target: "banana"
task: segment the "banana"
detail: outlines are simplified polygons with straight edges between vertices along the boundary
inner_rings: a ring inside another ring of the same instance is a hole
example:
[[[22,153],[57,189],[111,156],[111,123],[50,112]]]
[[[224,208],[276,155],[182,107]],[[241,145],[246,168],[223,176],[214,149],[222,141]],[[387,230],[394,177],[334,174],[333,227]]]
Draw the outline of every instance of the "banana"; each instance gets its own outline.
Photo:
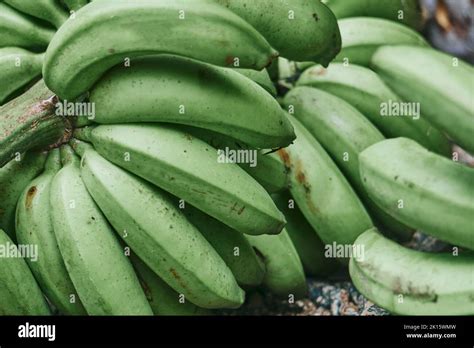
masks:
[[[252,248],[248,241],[243,234],[232,229],[213,218],[203,213],[188,204],[182,211],[187,218],[201,233],[217,252],[225,262],[232,272],[239,285],[246,287],[253,287],[261,284],[265,274],[265,266]]]
[[[336,56],[340,49],[341,39],[335,16],[326,6],[318,1],[278,0],[213,0],[228,8],[239,15],[257,29],[282,56],[288,59],[298,61],[310,60],[326,65]]]
[[[352,64],[367,66],[370,64],[371,58],[378,47],[385,45],[429,46],[426,40],[419,33],[404,25],[388,20],[376,18],[364,17],[349,18],[343,19],[338,21],[342,39],[342,48],[335,61],[343,61]]]
[[[18,200],[25,187],[43,170],[46,157],[45,153],[38,153],[30,152],[19,156],[12,160],[6,165],[0,169],[0,228],[4,230],[10,237],[15,240],[15,211]]]
[[[342,245],[352,244],[358,235],[374,225],[361,202],[346,179],[329,156],[317,141],[295,117],[290,118],[296,131],[297,138],[294,144],[284,149],[280,149],[278,153],[290,172],[290,191],[301,211],[310,224],[317,232],[322,241],[326,244],[336,243]]]
[[[115,229],[136,254],[161,278],[176,291],[185,296],[185,299],[203,308],[236,308],[244,302],[244,293],[239,287],[232,273],[223,260],[201,234],[183,215],[166,193],[137,177],[107,161],[94,150],[76,143],[75,148],[82,154],[81,173],[89,191]],[[145,203],[150,210],[147,214],[142,210]]]
[[[0,259],[0,315],[49,315],[50,311],[44,297],[24,259],[18,255],[20,251],[17,247],[4,231],[0,229],[0,246],[1,254]],[[15,254],[7,254],[7,251]]]
[[[397,116],[383,115],[382,111],[390,109],[390,104],[402,107],[403,102],[390,88],[385,85],[378,75],[369,69],[351,64],[347,66],[340,63],[332,63],[327,69],[317,66],[305,71],[297,82],[297,86],[312,86],[330,93],[343,99],[353,105],[365,116],[387,137],[405,137],[413,139],[430,150],[446,156],[451,156],[451,147],[448,139],[425,120],[424,107],[421,112]]]
[[[266,267],[266,271],[263,284],[267,289],[276,295],[288,299],[292,296],[296,299],[302,299],[307,293],[307,286],[304,272],[302,264],[297,252],[287,232],[284,228],[281,233],[277,235],[245,236],[263,260]]]
[[[21,48],[15,47],[7,47],[5,48],[0,48],[0,77],[2,81],[2,85],[0,87],[0,105],[7,101],[12,94],[41,75],[44,56],[44,54],[35,54]]]
[[[87,0],[61,0],[66,6],[70,11],[77,11],[81,8],[89,3],[89,1]]]
[[[383,211],[368,197],[360,177],[358,156],[366,148],[385,139],[381,133],[358,111],[343,100],[326,92],[310,87],[303,86],[294,88],[284,97],[284,103],[287,109],[292,109],[295,116],[320,143],[345,175],[376,222],[381,223],[387,230],[391,231],[392,225],[395,235],[404,240],[410,239],[414,230],[402,224]]]
[[[337,270],[340,265],[333,259],[325,257],[325,246],[314,230],[304,217],[300,210],[294,203],[294,201],[288,192],[272,195],[277,206],[284,214],[287,220],[287,224],[285,228],[301,260],[305,273],[309,276],[325,276],[330,274]]]
[[[276,97],[277,95],[277,91],[270,77],[269,72],[265,69],[260,71],[249,69],[232,69],[235,71],[248,78],[255,82],[267,91],[271,96]]]
[[[456,255],[445,253],[430,253],[417,251],[405,248],[379,234],[376,230],[372,229],[365,232],[356,240],[355,247],[363,250],[363,258],[351,258],[349,269],[352,281],[358,290],[375,303],[395,314],[404,315],[474,315],[472,300],[474,293],[473,273],[474,265],[474,255],[470,253]]]
[[[30,18],[14,9],[2,2],[0,2],[0,47],[4,47],[15,46],[32,49],[44,48],[48,46],[49,43],[54,35],[54,31],[48,28],[42,27],[36,23],[32,22]]]
[[[229,69],[222,68],[175,56],[163,56],[141,59],[133,62],[131,67],[118,66],[101,79],[91,92],[90,100],[95,106],[95,122],[102,124],[109,124],[137,122],[165,122],[185,124],[214,130],[232,137],[256,147],[269,148],[287,146],[295,138],[291,124],[275,99],[254,82]]]
[[[123,124],[121,125],[103,125],[83,128],[74,132],[77,138],[93,143],[97,151],[108,160],[164,189],[238,231],[249,234],[278,234],[285,224],[284,216],[277,209],[268,193],[250,176],[242,169],[234,163],[219,163],[216,150],[201,140],[170,126],[146,124]]]
[[[474,169],[439,156],[428,151],[414,141],[404,138],[398,138],[383,141],[371,146],[362,152],[359,157],[360,165],[360,173],[365,187],[369,195],[379,206],[396,219],[445,241],[474,250],[474,227],[472,220],[474,213]]]
[[[427,120],[440,130],[445,132],[457,143],[466,150],[474,153],[474,123],[473,96],[472,92],[474,75],[474,68],[468,64],[461,61],[454,57],[432,49],[403,46],[399,47],[385,47],[377,51],[372,60],[372,66],[391,88],[404,99],[411,102],[419,103]]]
[[[409,26],[415,29],[420,29],[423,25],[423,18],[420,4],[418,0],[386,0],[382,1],[378,0],[323,0],[323,2],[330,8],[337,18],[357,17],[361,16],[370,17],[377,17],[396,21]]]
[[[19,199],[16,212],[16,235],[19,243],[26,245],[37,245],[38,251],[37,260],[26,259],[28,265],[44,293],[59,311],[65,314],[71,314],[82,315],[86,314],[67,271],[55,238],[51,219],[49,195],[52,179],[60,168],[59,150],[55,149],[50,152],[47,159],[44,172],[28,184]],[[71,298],[75,299],[71,304]]]
[[[71,148],[63,145],[60,152],[64,166],[53,178],[50,190],[51,214],[54,231],[60,251],[71,279],[88,314],[93,315],[152,315],[152,311],[147,301],[132,267],[114,234],[113,230],[89,194],[81,178],[78,159]]]
[[[155,315],[176,316],[207,315],[212,315],[211,311],[196,306],[190,302],[185,300],[181,300],[180,295],[176,292],[158,276],[142,261],[138,257],[132,253],[130,259],[134,267],[149,303]]]
[[[90,3],[75,14],[74,20],[69,20],[59,29],[47,49],[43,73],[47,86],[62,99],[73,100],[88,90],[107,70],[127,59],[148,54],[166,53],[185,56],[220,66],[247,68],[258,70],[265,68],[278,54],[254,28],[229,10],[207,0],[165,0],[161,1],[149,0],[116,0],[114,1],[97,1]]]
[[[57,1],[53,0],[4,0],[4,2],[22,12],[38,18],[40,18],[49,22],[58,28],[68,19],[68,15],[66,11],[61,7]]]

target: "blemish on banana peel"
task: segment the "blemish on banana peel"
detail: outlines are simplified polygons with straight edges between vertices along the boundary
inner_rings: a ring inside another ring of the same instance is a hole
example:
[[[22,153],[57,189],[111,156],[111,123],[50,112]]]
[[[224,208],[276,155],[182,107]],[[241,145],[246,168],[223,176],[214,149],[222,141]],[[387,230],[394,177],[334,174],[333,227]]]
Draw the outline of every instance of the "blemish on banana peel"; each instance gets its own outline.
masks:
[[[178,283],[185,289],[189,292],[189,290],[186,285],[186,284],[182,282],[182,278],[180,276],[174,268],[170,268],[169,270]]]
[[[27,194],[25,204],[26,209],[30,209],[32,205],[32,201],[37,192],[37,190],[36,186],[31,186],[27,192]]]

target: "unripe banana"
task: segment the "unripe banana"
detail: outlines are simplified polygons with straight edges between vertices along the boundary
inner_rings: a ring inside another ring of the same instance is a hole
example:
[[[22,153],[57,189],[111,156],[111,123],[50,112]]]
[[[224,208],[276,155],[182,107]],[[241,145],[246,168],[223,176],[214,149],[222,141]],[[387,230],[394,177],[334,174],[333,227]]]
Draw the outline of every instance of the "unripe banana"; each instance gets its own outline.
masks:
[[[61,155],[64,166],[54,177],[50,189],[51,212],[55,236],[62,256],[71,279],[88,314],[93,315],[151,315],[152,311],[131,265],[114,234],[113,230],[89,194],[81,178],[78,159],[69,147],[63,146],[61,150]]]
[[[400,46],[401,47],[384,47],[377,51],[372,60],[372,66],[391,88],[405,100],[421,104],[421,108],[425,116],[434,126],[448,134],[455,142],[466,150],[474,153],[474,135],[473,86],[474,70],[472,66],[444,53],[427,48]]]
[[[87,0],[61,0],[67,7],[70,11],[77,11],[81,8],[89,3],[89,1]]]
[[[57,32],[48,48],[43,73],[47,86],[62,99],[72,100],[84,93],[108,70],[115,65],[122,63],[128,58],[150,54],[166,53],[185,56],[221,66],[248,68],[260,70],[267,66],[278,54],[254,28],[229,10],[208,0],[165,0],[161,1],[149,0],[115,0],[113,1],[96,1],[89,4],[76,13],[74,20],[67,21]]]
[[[359,155],[360,167],[360,173],[365,187],[369,195],[379,206],[398,220],[419,229],[440,239],[470,249],[474,249],[474,225],[471,220],[474,215],[474,169],[442,157],[428,151],[414,141],[404,138],[397,138],[383,141],[368,148]]]
[[[106,75],[92,90],[90,100],[95,106],[95,122],[105,124],[148,122],[167,122],[184,124],[214,130],[259,148],[269,148],[287,146],[295,138],[291,124],[275,99],[255,83],[230,69],[226,69],[175,56],[162,56],[142,59],[133,62],[131,67],[118,66]]]
[[[281,233],[277,235],[245,236],[257,252],[261,255],[266,267],[266,271],[263,284],[267,289],[276,295],[288,299],[302,299],[307,293],[307,286],[304,272],[302,264],[297,252],[287,232],[284,228]]]
[[[0,47],[6,47],[13,46],[36,49],[47,47],[49,43],[54,35],[54,31],[50,29],[43,27],[31,21],[29,17],[19,12],[2,2],[0,2]]]
[[[66,11],[59,4],[56,0],[3,0],[8,4],[13,7],[22,12],[30,15],[47,21],[51,23],[58,28],[68,19],[68,15]]]
[[[332,63],[327,69],[317,66],[305,71],[297,82],[297,86],[312,86],[330,93],[339,97],[350,103],[369,119],[386,137],[405,137],[413,139],[430,150],[446,156],[451,155],[451,147],[448,139],[425,120],[424,107],[419,114],[396,115],[384,114],[383,111],[390,111],[390,105],[402,107],[404,103],[390,88],[385,85],[378,75],[369,69],[351,64],[347,66],[340,63]]]
[[[417,32],[404,25],[388,20],[376,18],[364,17],[357,17],[343,19],[338,21],[342,39],[342,49],[334,61],[343,61],[352,64],[367,66],[370,64],[371,58],[374,53],[380,46],[387,45],[398,45],[427,46],[429,45],[425,39]]]
[[[12,160],[6,165],[0,169],[0,227],[15,241],[15,211],[18,200],[25,187],[43,170],[46,154],[42,153],[36,153],[32,152],[21,155]]]
[[[474,308],[471,301],[474,296],[473,272],[474,264],[474,255],[470,253],[457,255],[445,253],[430,253],[417,251],[405,248],[386,238],[373,229],[365,232],[356,240],[354,247],[363,251],[360,258],[351,258],[349,269],[352,281],[359,291],[373,302],[395,314],[408,315],[474,315]]]
[[[244,301],[244,293],[238,286],[232,273],[223,260],[201,234],[184,216],[165,192],[107,161],[91,148],[81,149],[81,145],[75,145],[78,152],[82,152],[81,173],[89,191],[115,229],[136,254],[161,278],[176,291],[184,295],[186,299],[203,308],[238,308]],[[144,203],[149,211],[145,214],[143,210]]]
[[[303,214],[325,244],[337,243],[343,245],[351,244],[363,232],[373,226],[371,219],[359,199],[346,179],[329,156],[317,141],[296,118],[292,117],[290,119],[296,131],[297,138],[294,144],[284,149],[280,149],[278,153],[287,167],[290,171],[290,191]]]
[[[51,219],[50,190],[52,179],[60,168],[59,149],[50,151],[47,159],[44,172],[27,185],[18,202],[16,213],[16,235],[19,243],[26,245],[36,245],[38,249],[37,260],[26,259],[27,263],[41,288],[47,297],[59,311],[65,314],[73,314],[82,315],[86,314],[67,271],[54,235],[53,224]],[[72,304],[70,298],[74,299]]]
[[[0,48],[0,79],[2,80],[2,84],[0,87],[0,105],[7,101],[12,94],[41,75],[44,56],[44,53],[40,54],[35,54],[26,50],[16,47],[8,47],[4,48]]]
[[[284,97],[284,103],[287,109],[291,109],[296,117],[324,148],[345,175],[376,222],[380,223],[389,231],[393,225],[394,232],[401,239],[406,240],[410,238],[414,230],[402,224],[383,211],[369,198],[360,178],[358,156],[366,148],[385,139],[381,133],[360,113],[353,107],[341,99],[326,92],[310,87],[295,87]]]
[[[250,79],[255,82],[267,91],[271,96],[276,97],[277,95],[277,90],[270,77],[268,70],[266,69],[260,71],[249,69],[233,69],[233,70]]]
[[[217,159],[217,151],[201,140],[170,126],[146,124],[125,124],[123,125],[103,125],[96,127],[87,127],[76,131],[76,137],[93,143],[97,151],[107,159],[127,170],[149,181],[189,203],[215,218],[240,232],[250,234],[278,234],[285,224],[284,216],[277,209],[268,193],[256,181],[235,163],[219,163]]]
[[[49,315],[50,311],[44,297],[24,259],[18,255],[1,255],[0,260],[0,315]],[[13,242],[4,231],[0,229],[0,247],[5,250],[19,254],[20,252]]]
[[[325,5],[318,1],[282,0],[212,0],[232,10],[256,28],[283,57],[297,61],[303,61],[308,60],[317,62],[327,66],[340,50],[341,38],[335,16]]]

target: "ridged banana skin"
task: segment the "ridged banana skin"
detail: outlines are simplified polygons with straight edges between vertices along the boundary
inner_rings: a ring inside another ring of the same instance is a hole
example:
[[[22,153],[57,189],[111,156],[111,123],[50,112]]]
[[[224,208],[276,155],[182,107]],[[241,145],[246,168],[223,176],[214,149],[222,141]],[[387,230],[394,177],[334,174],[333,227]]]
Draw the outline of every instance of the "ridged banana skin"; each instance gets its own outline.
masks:
[[[170,126],[146,124],[129,124],[127,125],[104,125],[76,130],[76,138],[92,142],[97,151],[107,159],[121,167],[147,180],[187,202],[238,231],[247,234],[278,234],[285,224],[284,216],[278,210],[264,188],[235,163],[218,163],[216,150],[201,140]]]
[[[95,106],[95,122],[102,124],[133,123],[140,122],[159,122],[176,123],[214,130],[258,148],[271,148],[289,145],[295,136],[291,124],[275,99],[257,84],[238,73],[229,69],[214,66],[189,59],[173,56],[161,56],[132,61],[131,67],[118,66],[106,75],[92,90],[90,100]]]
[[[232,273],[223,260],[201,234],[183,215],[167,194],[150,184],[107,161],[93,150],[89,149],[84,153],[81,165],[81,173],[89,191],[117,232],[138,256],[157,274],[176,291],[184,295],[186,299],[203,308],[237,308],[244,302],[244,293],[239,287]],[[143,209],[144,204],[149,208],[145,215]]]
[[[364,247],[363,259],[351,258],[349,269],[352,281],[359,291],[373,302],[395,314],[406,315],[474,315],[474,308],[471,301],[474,296],[474,258],[472,253],[467,253],[454,256],[448,253],[430,253],[417,251],[405,248],[390,240],[385,238],[375,230],[368,230],[355,241],[356,248]]]
[[[0,105],[7,101],[12,94],[19,89],[41,75],[44,56],[44,54],[35,54],[21,48],[15,47],[8,47],[4,48],[0,48],[0,79],[2,80],[2,84],[0,87]]]
[[[474,246],[474,227],[472,220],[474,213],[474,169],[442,157],[428,151],[414,141],[404,138],[397,138],[383,141],[364,150],[359,157],[360,165],[360,173],[365,187],[369,195],[379,206],[398,220],[443,240],[473,250]],[[401,199],[404,207],[399,208]]]
[[[373,226],[372,220],[354,191],[336,165],[318,142],[295,117],[290,117],[296,131],[297,139],[294,144],[284,149],[280,149],[278,153],[287,167],[290,171],[290,191],[303,214],[325,244],[331,244],[335,242],[339,244],[352,244],[359,235]]]
[[[0,315],[50,315],[50,311],[44,297],[24,259],[20,257],[2,257],[0,264]],[[0,229],[0,244],[4,250],[10,249],[14,243],[2,229]]]
[[[14,46],[26,48],[46,48],[54,35],[54,31],[50,29],[42,27],[37,24],[32,22],[28,17],[4,3],[0,1],[0,32],[2,33],[0,36],[0,47],[7,47]]]
[[[67,7],[70,11],[77,11],[81,8],[89,3],[89,1],[87,0],[61,0]]]
[[[474,154],[474,115],[473,90],[474,68],[470,65],[459,60],[455,66],[454,57],[435,50],[423,48],[404,47],[385,47],[377,51],[371,63],[372,68],[378,73],[391,88],[405,100],[420,103],[425,116],[434,126],[448,134],[455,142],[466,150]]]
[[[239,285],[245,288],[258,286],[262,283],[265,273],[265,266],[257,255],[248,241],[243,234],[232,229],[215,219],[203,213],[194,207],[187,205],[182,211],[188,219],[201,233],[217,252],[225,262],[232,272]],[[238,247],[238,256],[234,253]]]
[[[291,105],[294,110],[294,115],[320,143],[338,166],[351,184],[375,221],[380,223],[399,238],[403,240],[409,240],[414,230],[396,220],[377,206],[369,197],[360,178],[358,156],[366,148],[385,139],[383,135],[358,111],[354,107],[337,97],[316,88],[303,86],[294,88],[284,97],[284,103],[288,109]]]
[[[343,61],[348,60],[349,64],[353,64],[369,66],[372,56],[379,47],[385,45],[394,45],[429,46],[426,40],[419,33],[404,25],[388,20],[376,18],[364,17],[340,19],[338,23],[341,32],[342,42],[342,49],[334,61]]]
[[[232,69],[237,72],[258,84],[264,89],[271,95],[276,98],[277,92],[276,88],[271,79],[269,73],[266,69],[260,71],[249,69]]]
[[[38,249],[37,260],[33,261],[26,259],[28,265],[43,292],[60,312],[69,315],[83,315],[87,314],[81,303],[64,264],[54,233],[50,210],[51,210],[49,194],[52,180],[60,167],[59,149],[55,149],[49,153],[45,166],[45,171],[27,186],[19,199],[16,212],[16,234],[18,243],[26,245],[37,245]],[[75,302],[71,303],[70,298],[74,294]]]
[[[276,295],[288,299],[291,294],[297,299],[303,298],[307,293],[307,286],[302,263],[296,250],[286,230],[284,228],[281,233],[277,235],[245,236],[256,250],[261,256],[266,266],[266,273],[262,284],[270,291]]]
[[[68,19],[68,13],[61,7],[57,1],[53,0],[4,0],[4,2],[22,12],[38,18],[40,18],[49,22],[58,28]]]
[[[267,66],[278,54],[258,32],[249,24],[230,11],[208,0],[165,0],[161,1],[149,0],[117,0],[113,1],[95,1],[84,7],[76,13],[74,20],[68,20],[58,31],[48,47],[43,73],[47,86],[62,99],[72,100],[84,93],[108,70],[115,65],[123,63],[125,58],[131,58],[148,54],[168,53],[192,58],[221,66],[235,67],[236,57],[239,61],[239,67],[260,70]]]
[[[330,93],[343,99],[355,107],[365,116],[388,138],[405,137],[415,140],[428,149],[445,156],[451,156],[451,146],[446,136],[431,125],[424,114],[424,108],[421,108],[420,118],[416,120],[411,117],[381,116],[381,104],[390,102],[402,102],[401,98],[386,85],[377,74],[370,69],[352,64],[345,66],[341,63],[333,63],[326,69],[320,66],[315,66],[305,71],[297,82],[297,86],[312,86]]]
[[[157,275],[142,261],[135,255],[131,254],[130,259],[138,276],[146,297],[153,311],[154,315],[165,316],[185,316],[208,315],[212,315],[212,311],[199,307],[186,300],[181,304],[179,294],[168,285]]]
[[[340,49],[341,39],[335,16],[325,5],[318,1],[282,0],[212,0],[232,10],[256,28],[281,55],[288,59],[298,61],[310,60],[326,65],[336,56]]]
[[[18,162],[15,158],[2,168],[0,168],[0,226],[11,238],[15,240],[15,212],[18,199],[25,188],[43,169],[46,158],[46,154],[42,153],[30,152],[20,156]]]
[[[60,251],[71,279],[88,314],[93,315],[152,315],[152,311],[144,294],[131,264],[116,238],[113,230],[89,194],[81,178],[77,160],[73,159],[57,173],[53,179],[50,190],[51,215],[55,234]]]
[[[294,203],[294,201],[289,192],[281,192],[283,193],[271,195],[278,207],[285,215],[287,222],[285,228],[301,260],[306,275],[311,276],[326,276],[336,271],[340,265],[333,259],[325,257],[325,246],[317,234],[305,218],[299,209]],[[290,202],[292,203],[291,209]]]

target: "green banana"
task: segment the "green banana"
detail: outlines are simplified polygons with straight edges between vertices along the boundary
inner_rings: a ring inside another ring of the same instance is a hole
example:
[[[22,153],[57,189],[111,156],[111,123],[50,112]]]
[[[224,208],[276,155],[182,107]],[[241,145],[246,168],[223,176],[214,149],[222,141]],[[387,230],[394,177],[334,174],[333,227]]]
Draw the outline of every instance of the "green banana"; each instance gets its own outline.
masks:
[[[266,69],[260,71],[249,69],[232,69],[237,72],[258,84],[263,88],[271,95],[276,98],[277,92],[276,88],[271,79],[269,73]]]
[[[379,234],[375,229],[364,232],[356,241],[354,247],[363,251],[361,258],[351,258],[349,270],[353,283],[360,292],[375,303],[395,314],[408,315],[474,315],[474,309],[472,302],[474,295],[473,273],[474,265],[474,255],[470,253],[455,255],[447,253],[430,253],[417,251],[405,248]]]
[[[131,253],[130,259],[134,267],[149,303],[155,315],[176,316],[207,315],[213,314],[210,310],[204,309],[196,306],[190,302],[185,300],[180,302],[179,294],[168,285],[158,276],[142,261],[135,255]]]
[[[294,203],[294,201],[288,192],[272,195],[277,206],[284,214],[287,220],[287,224],[285,228],[301,260],[305,273],[309,276],[326,276],[336,271],[340,265],[333,259],[325,257],[325,245],[311,226],[304,217],[300,210]]]
[[[12,239],[15,239],[15,211],[18,200],[25,187],[43,170],[46,157],[45,153],[37,153],[31,152],[19,156],[0,169],[0,228],[4,230]]]
[[[82,154],[81,171],[82,177],[89,191],[115,229],[136,254],[158,275],[177,292],[184,295],[186,299],[203,308],[236,308],[244,302],[244,293],[237,284],[233,275],[222,259],[195,227],[186,219],[166,193],[137,177],[107,161],[91,148],[75,144],[76,150]],[[151,209],[146,215],[142,209],[145,203]]]
[[[16,255],[5,255],[1,255],[0,268],[0,315],[49,315],[50,311],[44,297],[24,259]],[[0,229],[0,248],[3,254],[8,250],[16,254],[20,252],[17,247],[4,231]]]
[[[167,122],[184,124],[210,129],[227,135],[257,147],[269,148],[287,146],[294,138],[293,129],[285,114],[273,97],[252,81],[229,69],[222,68],[175,56],[164,56],[141,59],[133,62],[131,67],[118,66],[106,75],[91,91],[90,101],[95,105],[95,122],[105,124],[140,122]]]
[[[283,57],[297,61],[312,60],[327,66],[340,50],[341,39],[335,16],[325,5],[318,1],[282,0],[213,0],[236,13],[256,28]]]
[[[335,61],[342,61],[359,65],[368,66],[374,53],[380,46],[389,45],[430,46],[422,35],[406,26],[392,21],[383,19],[366,17],[356,17],[338,20],[338,24],[341,32],[342,42],[342,48]]]
[[[284,216],[277,209],[268,193],[250,176],[242,169],[234,163],[219,163],[216,150],[201,140],[170,126],[146,124],[123,124],[121,125],[103,125],[83,128],[74,132],[77,138],[93,143],[97,151],[108,160],[164,189],[238,231],[249,234],[278,234],[285,224]]]
[[[225,262],[232,272],[239,285],[246,287],[253,287],[261,284],[265,274],[265,266],[252,248],[248,241],[243,234],[232,229],[213,218],[205,214],[188,204],[182,211],[187,218],[201,233],[217,252]]]
[[[14,9],[2,2],[0,2],[0,47],[5,47],[14,46],[33,49],[43,48],[47,47],[54,35],[54,31],[48,28],[42,27],[30,20],[30,18]]]
[[[297,138],[294,144],[284,149],[280,149],[278,153],[290,172],[290,191],[303,214],[325,244],[337,243],[343,245],[352,244],[358,235],[374,225],[361,202],[346,179],[319,143],[304,127],[296,118],[290,117],[296,132]]]
[[[339,97],[350,103],[369,119],[386,137],[405,137],[413,139],[430,150],[446,156],[451,156],[451,147],[448,139],[425,120],[424,107],[420,114],[400,117],[387,115],[383,117],[382,110],[383,106],[389,107],[390,103],[401,105],[402,101],[390,88],[385,85],[378,75],[369,69],[354,65],[346,65],[339,63],[333,63],[326,69],[320,66],[316,66],[305,71],[297,82],[297,86],[312,86],[330,93]]]
[[[365,187],[369,195],[379,206],[396,219],[445,241],[474,250],[474,227],[472,220],[474,213],[474,169],[439,156],[428,151],[414,141],[404,138],[398,138],[383,141],[368,148],[359,155],[360,167],[360,173]]]
[[[54,231],[60,251],[71,279],[88,314],[93,315],[151,315],[152,311],[147,301],[132,267],[114,234],[113,230],[89,194],[81,178],[78,159],[71,148],[63,145],[60,152],[64,166],[53,178],[50,190],[51,214]]]
[[[16,234],[18,243],[28,245],[38,245],[38,251],[37,260],[26,260],[32,272],[46,296],[62,313],[82,315],[86,314],[66,269],[55,237],[51,219],[51,211],[49,195],[52,179],[60,168],[59,150],[55,149],[50,152],[47,159],[44,172],[27,185],[18,202],[16,213]],[[73,303],[69,300],[74,296]]]
[[[0,79],[2,80],[2,84],[0,87],[0,105],[7,101],[12,94],[41,75],[44,56],[44,54],[35,54],[21,48],[15,47],[7,47],[5,48],[0,48]]]
[[[4,0],[4,2],[22,12],[38,18],[40,18],[49,22],[58,28],[68,19],[68,15],[66,11],[62,8],[56,0]]]
[[[392,231],[400,238],[404,240],[409,240],[414,230],[402,224],[383,211],[368,197],[359,174],[359,163],[358,156],[366,148],[385,139],[381,133],[358,111],[343,100],[326,92],[310,87],[303,86],[294,88],[284,97],[284,103],[287,109],[292,108],[295,116],[320,143],[345,175],[376,222],[381,223],[387,230]]]
[[[466,150],[474,153],[474,135],[473,86],[474,70],[472,66],[444,53],[432,49],[415,47],[399,46],[401,47],[385,47],[377,51],[372,60],[372,67],[394,91],[407,101],[419,103],[427,120],[440,130],[445,132],[457,143]]]
[[[89,3],[89,1],[87,0],[61,0],[66,6],[70,11],[77,11],[81,8]]]
[[[127,59],[148,54],[166,53],[186,56],[221,66],[248,68],[260,70],[266,67],[278,54],[254,28],[229,10],[207,0],[165,0],[161,1],[149,0],[117,0],[113,1],[94,1],[77,12],[74,20],[67,21],[57,32],[47,49],[43,73],[47,86],[62,99],[73,100],[85,92],[110,68],[123,62]]]
[[[337,18],[357,17],[362,16],[383,18],[399,22],[415,29],[420,29],[423,25],[423,18],[420,4],[418,0],[340,0],[323,0],[324,3],[330,8]]]
[[[293,295],[295,299],[302,299],[307,293],[307,286],[304,272],[302,264],[297,252],[286,230],[284,228],[281,233],[277,235],[245,236],[256,251],[262,258],[266,267],[266,271],[263,284],[267,289],[276,295],[286,298]]]

